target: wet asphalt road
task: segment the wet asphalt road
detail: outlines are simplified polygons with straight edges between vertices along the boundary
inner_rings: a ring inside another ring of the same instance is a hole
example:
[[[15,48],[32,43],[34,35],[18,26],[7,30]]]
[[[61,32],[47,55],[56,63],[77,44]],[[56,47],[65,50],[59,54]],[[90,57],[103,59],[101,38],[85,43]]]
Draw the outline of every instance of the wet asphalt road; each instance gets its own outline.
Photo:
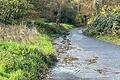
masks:
[[[108,43],[91,38],[87,37],[83,35],[81,29],[73,29],[75,30],[71,30],[69,35],[67,37],[63,38],[59,38],[54,41],[55,45],[56,43],[55,47],[58,53],[58,58],[59,62],[57,63],[55,67],[53,67],[53,68],[48,75],[47,80],[120,80],[120,46],[118,46]]]

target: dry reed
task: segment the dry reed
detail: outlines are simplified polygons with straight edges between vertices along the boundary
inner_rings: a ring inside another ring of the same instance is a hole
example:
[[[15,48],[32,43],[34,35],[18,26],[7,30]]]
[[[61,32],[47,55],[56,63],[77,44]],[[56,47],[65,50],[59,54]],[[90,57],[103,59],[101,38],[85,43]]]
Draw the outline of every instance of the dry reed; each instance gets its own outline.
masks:
[[[16,25],[8,26],[4,25],[0,25],[0,40],[5,41],[11,41],[24,42],[29,42],[33,41],[33,40],[35,37],[36,36],[39,34],[36,28],[35,27],[29,28],[24,25],[18,25],[20,26]]]

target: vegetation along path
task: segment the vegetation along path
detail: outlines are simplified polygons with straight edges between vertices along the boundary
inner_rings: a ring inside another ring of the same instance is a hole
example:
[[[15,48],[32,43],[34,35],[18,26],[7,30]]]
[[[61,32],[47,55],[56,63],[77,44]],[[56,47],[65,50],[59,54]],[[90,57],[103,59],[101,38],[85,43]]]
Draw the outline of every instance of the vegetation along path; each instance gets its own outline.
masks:
[[[56,49],[57,49],[59,62],[56,65],[49,73],[47,76],[47,80],[120,80],[120,47],[109,43],[104,42],[91,38],[87,37],[82,34],[82,30],[77,28],[78,29],[75,29],[71,30],[69,35],[65,37],[56,39],[54,42]]]

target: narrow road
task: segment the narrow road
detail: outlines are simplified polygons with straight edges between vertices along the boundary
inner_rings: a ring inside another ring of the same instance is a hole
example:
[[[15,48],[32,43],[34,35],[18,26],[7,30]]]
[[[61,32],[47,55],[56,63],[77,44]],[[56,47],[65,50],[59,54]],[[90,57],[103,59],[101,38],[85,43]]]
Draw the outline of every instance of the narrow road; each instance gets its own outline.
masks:
[[[67,37],[63,38],[59,38],[55,40],[55,46],[57,50],[58,54],[59,53],[58,57],[59,61],[56,65],[50,72],[48,75],[47,80],[120,80],[120,47],[109,43],[104,42],[91,38],[87,37],[83,35],[81,29],[73,29],[75,30],[71,30],[70,33]]]

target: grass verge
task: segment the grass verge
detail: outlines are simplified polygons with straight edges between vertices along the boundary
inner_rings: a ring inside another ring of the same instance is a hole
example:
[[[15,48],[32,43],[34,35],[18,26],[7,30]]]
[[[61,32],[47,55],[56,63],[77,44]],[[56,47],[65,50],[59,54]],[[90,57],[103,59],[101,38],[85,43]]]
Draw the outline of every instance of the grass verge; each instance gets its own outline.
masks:
[[[15,42],[11,42],[1,41],[0,44],[0,65],[1,63],[0,68],[0,80],[41,80],[43,79],[45,74],[49,67],[51,67],[54,63],[55,60],[56,62],[56,57],[54,53],[54,51],[53,44],[52,46],[50,39],[49,41],[49,37],[43,34],[40,35],[42,36],[38,36],[38,39],[37,39],[31,43],[26,43],[26,44]]]
[[[60,33],[60,35],[72,28],[74,27],[71,25],[66,24],[62,24],[59,26],[58,26],[54,23],[49,23],[45,21],[36,20],[34,25],[29,23],[29,28],[20,26],[14,26],[0,27],[0,65],[0,80],[43,80],[47,70],[53,65],[56,60],[56,56],[54,53],[55,51],[52,43],[51,36],[51,35],[58,36]],[[32,26],[36,26],[34,28],[30,27]]]
[[[120,37],[119,36],[107,35],[100,35],[96,37],[97,39],[107,42],[112,43],[116,45],[120,45]]]

